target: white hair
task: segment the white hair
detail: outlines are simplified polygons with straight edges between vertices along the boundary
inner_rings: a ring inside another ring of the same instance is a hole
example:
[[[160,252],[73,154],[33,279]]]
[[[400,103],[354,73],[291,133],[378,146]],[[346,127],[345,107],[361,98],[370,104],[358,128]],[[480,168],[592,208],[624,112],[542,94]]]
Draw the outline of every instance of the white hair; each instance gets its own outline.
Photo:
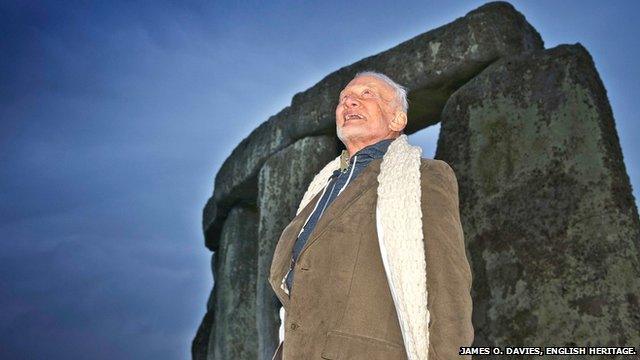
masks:
[[[360,76],[370,76],[375,77],[383,81],[393,89],[395,93],[395,98],[397,105],[401,107],[406,114],[408,110],[407,89],[403,86],[398,84],[386,75],[378,72],[372,71],[363,71],[357,73],[354,77],[354,79]]]

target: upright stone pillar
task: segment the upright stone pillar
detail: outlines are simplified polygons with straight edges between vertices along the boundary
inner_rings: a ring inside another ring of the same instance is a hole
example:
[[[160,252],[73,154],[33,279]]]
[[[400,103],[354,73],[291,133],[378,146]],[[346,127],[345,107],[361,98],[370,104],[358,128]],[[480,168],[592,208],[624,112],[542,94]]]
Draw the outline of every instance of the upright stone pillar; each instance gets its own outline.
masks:
[[[207,359],[212,360],[237,359],[257,359],[257,339],[255,298],[257,253],[256,243],[258,214],[256,208],[236,206],[230,212],[224,223],[221,235],[219,250],[215,252],[215,283],[214,296],[212,300],[214,309],[214,323],[210,333]]]
[[[336,136],[316,136],[302,139],[275,154],[268,159],[260,170],[258,184],[258,205],[260,210],[259,229],[259,244],[257,297],[259,344],[259,359],[265,359],[270,360],[278,344],[278,330],[280,325],[279,314],[280,304],[268,281],[269,273],[274,250],[281,233],[288,223],[294,218],[299,203],[314,175],[325,165],[337,156]]]
[[[579,346],[598,345],[640,346],[640,267],[639,262],[640,224],[605,88],[586,49],[578,43],[501,59],[490,66],[454,93],[443,109],[441,131],[436,157],[450,163],[458,177],[463,225],[473,270],[473,284],[475,345]]]
[[[214,324],[215,293],[215,284],[211,291],[208,299],[206,308],[207,310],[203,318],[195,336],[192,342],[192,360],[207,360],[209,342]],[[215,252],[211,257],[211,269],[214,279],[216,278],[215,261]]]

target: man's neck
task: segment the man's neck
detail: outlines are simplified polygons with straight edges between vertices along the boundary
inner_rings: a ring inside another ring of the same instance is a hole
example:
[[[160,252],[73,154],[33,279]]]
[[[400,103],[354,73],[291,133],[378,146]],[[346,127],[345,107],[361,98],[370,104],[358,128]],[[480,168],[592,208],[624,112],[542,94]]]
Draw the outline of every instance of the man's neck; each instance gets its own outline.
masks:
[[[396,139],[400,134],[391,134],[387,136],[386,137],[368,141],[369,142],[357,143],[353,143],[345,144],[346,147],[350,158],[359,151],[366,147],[387,139]]]

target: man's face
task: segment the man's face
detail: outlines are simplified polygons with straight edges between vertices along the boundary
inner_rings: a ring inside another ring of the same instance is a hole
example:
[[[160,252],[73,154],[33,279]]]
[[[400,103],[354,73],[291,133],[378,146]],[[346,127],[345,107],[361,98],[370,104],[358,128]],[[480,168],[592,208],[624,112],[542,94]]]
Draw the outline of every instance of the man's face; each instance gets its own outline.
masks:
[[[396,109],[395,92],[389,85],[376,77],[363,75],[355,78],[342,90],[336,110],[336,123],[337,135],[343,143],[358,141],[359,142],[374,142],[379,139],[383,139],[393,132],[388,123],[394,118]]]

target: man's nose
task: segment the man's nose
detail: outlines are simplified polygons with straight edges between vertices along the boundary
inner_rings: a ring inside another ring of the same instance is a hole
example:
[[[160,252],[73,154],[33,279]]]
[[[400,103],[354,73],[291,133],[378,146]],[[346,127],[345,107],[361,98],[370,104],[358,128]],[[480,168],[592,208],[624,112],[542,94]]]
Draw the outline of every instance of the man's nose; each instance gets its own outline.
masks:
[[[359,101],[354,96],[350,95],[346,95],[345,97],[345,101],[344,102],[346,107],[356,107],[360,105]]]

